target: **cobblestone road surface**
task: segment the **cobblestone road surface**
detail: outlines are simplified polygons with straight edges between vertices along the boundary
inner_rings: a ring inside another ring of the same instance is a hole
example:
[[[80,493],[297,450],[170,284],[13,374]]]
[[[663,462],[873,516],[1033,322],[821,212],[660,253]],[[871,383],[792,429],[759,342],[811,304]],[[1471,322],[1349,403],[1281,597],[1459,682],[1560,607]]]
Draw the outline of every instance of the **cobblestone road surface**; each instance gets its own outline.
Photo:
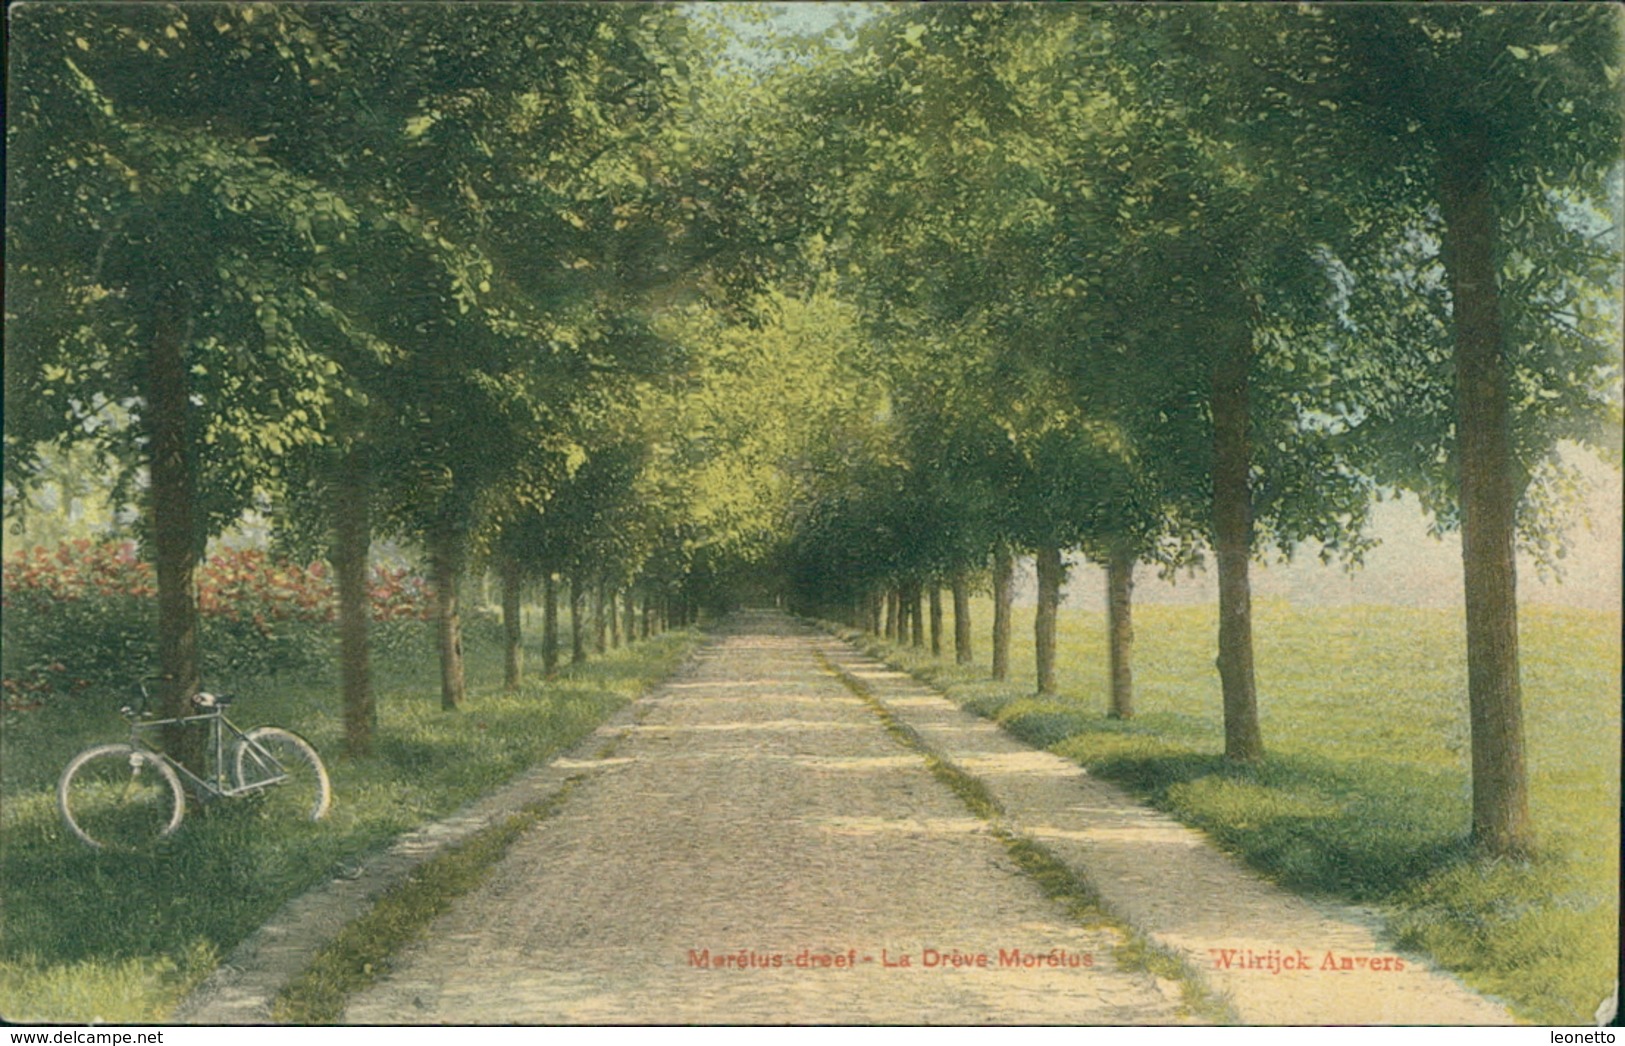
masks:
[[[1178,988],[1144,973],[1118,971],[1112,959],[1113,931],[1080,929],[1011,862],[1002,843],[819,661],[819,639],[778,615],[736,617],[680,676],[652,695],[614,754],[571,795],[564,809],[516,844],[485,885],[435,924],[422,942],[397,958],[388,977],[351,1003],[345,1020],[363,1024],[704,1023],[1175,1023]],[[1000,966],[1000,951],[1047,957],[1043,966]],[[952,966],[956,956],[988,955],[989,968]]]
[[[1178,984],[1115,966],[1116,930],[1079,928],[1014,865],[999,838],[930,773],[921,752],[889,735],[870,701],[906,727],[924,748],[980,781],[1000,807],[999,829],[1040,842],[1095,887],[1112,913],[1178,955],[1249,1024],[1511,1024],[1508,1011],[1385,943],[1371,912],[1307,901],[1278,889],[1187,829],[1057,756],[1028,748],[909,677],[777,614],[735,616],[677,677],[600,735],[622,738],[607,758],[565,760],[581,780],[559,813],[517,842],[484,887],[464,898],[347,1010],[346,1021],[365,1024],[977,1024],[1169,1024],[1181,1021]],[[988,956],[987,968],[955,964],[977,954]]]

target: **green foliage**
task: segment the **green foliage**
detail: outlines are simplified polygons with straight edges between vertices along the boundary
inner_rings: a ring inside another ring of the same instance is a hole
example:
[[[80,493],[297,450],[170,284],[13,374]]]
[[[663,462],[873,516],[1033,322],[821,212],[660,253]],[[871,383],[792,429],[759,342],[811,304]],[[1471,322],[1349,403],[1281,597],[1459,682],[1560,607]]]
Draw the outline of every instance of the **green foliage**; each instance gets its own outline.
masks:
[[[278,528],[305,549],[321,543],[335,463],[364,447],[382,528],[475,549],[494,509],[543,504],[583,461],[582,427],[636,381],[662,371],[666,355],[649,330],[645,295],[671,279],[683,227],[662,203],[674,182],[663,158],[681,144],[681,124],[661,118],[681,92],[685,23],[669,9],[493,9],[471,24],[461,11],[424,9],[401,21],[365,8],[153,7],[137,11],[75,9],[29,12],[15,28],[30,57],[13,70],[22,97],[9,137],[21,176],[7,241],[15,246],[8,292],[7,478],[24,493],[50,443],[92,443],[120,469],[119,500],[131,500],[144,459],[151,389],[144,343],[177,330],[187,359],[186,395],[196,407],[185,464],[196,492],[197,549],[251,505],[292,507]]]
[[[9,67],[5,469],[7,518],[28,540],[153,538],[150,447],[157,401],[187,404],[184,461],[196,554],[253,508],[303,561],[326,555],[337,516],[464,563],[583,574],[652,595],[723,591],[737,579],[844,611],[879,587],[981,572],[991,547],[1054,545],[1175,566],[1214,544],[1216,365],[1234,353],[1247,391],[1246,538],[1256,555],[1317,541],[1325,556],[1359,564],[1372,500],[1397,488],[1418,491],[1440,530],[1459,525],[1456,381],[1440,197],[1442,160],[1476,157],[1492,185],[1519,534],[1550,566],[1576,486],[1553,452],[1568,441],[1620,452],[1620,12],[1606,5],[921,5],[868,10],[822,40],[780,33],[768,13],[650,5],[416,6],[241,4],[22,5]],[[1201,763],[1211,651],[1195,641],[1137,678],[1144,717],[1116,725],[983,686],[969,699],[1038,742],[1088,737],[1088,756],[1218,826],[1259,815],[1236,839],[1286,880],[1362,892],[1454,849],[1433,820],[1347,798],[1338,749],[1412,753],[1413,736],[1465,753],[1459,672],[1404,636],[1342,668],[1364,703],[1416,688],[1420,719],[1404,727],[1351,718],[1313,675],[1324,651],[1260,631],[1264,686],[1323,698],[1303,706],[1317,737],[1282,736],[1279,763],[1226,776]],[[151,605],[124,597],[68,599],[40,588],[7,622],[8,701],[21,707],[77,678],[127,678],[152,645]],[[328,658],[321,620],[276,612],[311,591],[308,576],[276,592],[235,588],[205,610],[203,646],[217,673]],[[427,649],[427,628],[377,621],[371,641],[384,673]],[[173,342],[184,353],[183,388],[158,387],[152,349]],[[1398,824],[1385,857],[1356,838],[1379,815]],[[1456,812],[1461,796],[1422,773],[1432,812]],[[1553,691],[1529,665],[1531,719]],[[59,650],[96,665],[82,676]]]
[[[676,490],[691,528],[691,547],[709,556],[761,563],[769,559],[798,524],[796,515],[809,507],[809,494],[850,481],[850,470],[863,462],[883,429],[875,420],[882,399],[879,385],[869,373],[869,350],[854,310],[822,287],[799,297],[779,290],[750,298],[747,317],[732,322],[721,310],[696,305],[670,318],[671,336],[691,346],[692,379],[669,400],[671,439],[667,452],[656,464],[666,485]]]
[[[1619,408],[1620,247],[1619,11],[1598,4],[1546,9],[1500,7],[1468,19],[1463,12],[1314,12],[1293,23],[1294,39],[1317,54],[1318,71],[1287,76],[1280,55],[1265,59],[1299,135],[1343,142],[1340,184],[1367,201],[1362,249],[1342,251],[1349,287],[1338,392],[1360,415],[1361,450],[1379,477],[1418,491],[1444,530],[1459,524],[1450,306],[1441,256],[1441,164],[1469,141],[1477,142],[1493,186],[1502,315],[1505,324],[1515,488],[1522,498],[1519,527],[1532,549],[1550,556],[1558,545],[1553,485],[1556,445],[1564,439],[1604,448],[1617,444]]]
[[[152,391],[144,360],[145,342],[177,327],[190,350],[188,381],[198,411],[190,437],[210,452],[198,455],[198,544],[237,518],[289,448],[321,439],[319,413],[334,393],[334,373],[312,342],[324,325],[318,287],[332,277],[323,252],[349,235],[357,216],[344,199],[260,154],[256,146],[200,124],[171,124],[150,111],[169,75],[190,75],[197,53],[173,54],[160,41],[191,41],[190,24],[177,9],[125,13],[130,24],[82,9],[40,9],[20,18],[14,29],[31,58],[16,70],[27,101],[13,113],[9,139],[20,170],[18,209],[9,212],[8,233],[16,252],[9,290],[7,403],[22,408],[7,420],[8,480],[28,480],[41,442],[90,442],[121,464],[127,485],[140,462],[147,425],[143,404]]]
[[[412,534],[447,526],[480,549],[509,517],[540,510],[589,455],[623,453],[597,440],[616,402],[649,402],[636,383],[682,365],[652,332],[674,305],[704,296],[752,329],[777,330],[804,348],[819,334],[750,315],[752,295],[782,293],[792,302],[832,275],[875,342],[853,358],[887,386],[889,434],[864,482],[930,525],[897,532],[871,576],[975,566],[994,536],[1178,561],[1205,543],[1209,463],[1201,392],[1216,332],[1240,321],[1254,343],[1254,522],[1284,551],[1310,537],[1356,561],[1373,476],[1420,488],[1450,525],[1447,369],[1440,365],[1440,280],[1428,276],[1429,134],[1496,116],[1509,226],[1519,235],[1504,261],[1520,348],[1518,442],[1531,481],[1524,528],[1540,544],[1562,483],[1542,465],[1554,437],[1592,439],[1618,408],[1608,286],[1619,260],[1594,237],[1619,206],[1607,196],[1609,16],[1600,9],[1407,19],[1401,9],[924,8],[876,13],[851,38],[779,39],[770,24],[658,8],[420,10],[404,21],[364,7],[33,8],[19,19],[9,300],[8,478],[29,481],[48,442],[94,442],[132,473],[141,460],[140,351],[164,286],[186,285],[202,532],[217,531],[257,498],[325,476],[334,446],[370,445],[383,526]],[[806,486],[754,443],[656,439],[650,475],[674,527],[616,518],[615,559],[642,561],[634,530],[689,546],[761,556],[785,523],[749,495]],[[777,402],[776,375],[754,389],[703,366],[687,376],[718,393]],[[688,326],[678,340],[692,351],[712,336]],[[832,521],[849,505],[791,511]],[[796,495],[850,501],[849,489]],[[741,32],[760,59],[738,60]]]
[[[1556,548],[1564,481],[1550,458],[1556,440],[1607,441],[1618,414],[1618,256],[1605,231],[1619,224],[1616,11],[1499,10],[1483,19],[1449,12],[1411,19],[1401,7],[1245,10],[1206,5],[1183,8],[919,9],[889,12],[864,26],[861,44],[809,76],[796,102],[823,116],[824,154],[835,176],[831,262],[881,343],[907,462],[944,480],[952,496],[930,499],[934,537],[995,527],[1025,546],[1055,539],[1100,559],[1117,543],[1168,563],[1188,558],[1209,540],[1211,429],[1204,404],[1215,343],[1238,327],[1251,345],[1252,515],[1260,551],[1316,540],[1324,555],[1357,563],[1369,546],[1361,531],[1379,481],[1421,490],[1444,528],[1455,524],[1447,307],[1437,257],[1437,217],[1424,211],[1436,182],[1427,137],[1495,119],[1509,245],[1504,264],[1516,365],[1514,396],[1524,534],[1535,547]],[[881,502],[909,489],[906,476],[877,474]],[[1533,113],[1548,113],[1561,132],[1548,141]]]

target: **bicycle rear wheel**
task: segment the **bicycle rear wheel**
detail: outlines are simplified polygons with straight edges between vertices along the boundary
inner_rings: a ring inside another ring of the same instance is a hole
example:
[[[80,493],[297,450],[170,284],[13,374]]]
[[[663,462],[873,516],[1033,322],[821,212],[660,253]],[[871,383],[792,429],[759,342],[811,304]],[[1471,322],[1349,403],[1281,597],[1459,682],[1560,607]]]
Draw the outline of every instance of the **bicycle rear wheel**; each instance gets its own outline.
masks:
[[[65,768],[58,785],[58,806],[65,823],[77,838],[96,849],[139,850],[176,831],[183,817],[185,806],[183,786],[173,769],[155,753],[124,743],[102,745],[78,753]]]
[[[325,767],[313,746],[293,732],[276,727],[264,726],[249,730],[234,748],[232,763],[236,788],[256,790],[272,815],[319,820],[327,814],[331,799],[330,783]]]

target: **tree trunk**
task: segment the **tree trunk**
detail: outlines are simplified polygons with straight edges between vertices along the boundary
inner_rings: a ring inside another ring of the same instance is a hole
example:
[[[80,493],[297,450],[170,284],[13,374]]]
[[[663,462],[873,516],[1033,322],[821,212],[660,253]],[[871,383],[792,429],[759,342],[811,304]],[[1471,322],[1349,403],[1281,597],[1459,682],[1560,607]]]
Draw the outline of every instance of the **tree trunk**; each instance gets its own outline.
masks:
[[[994,614],[992,629],[992,678],[996,680],[1006,680],[1008,675],[1014,578],[1014,563],[1009,548],[1001,543],[994,550],[993,582]]]
[[[640,626],[640,639],[649,639],[653,628],[654,606],[654,600],[646,593],[643,601],[642,616]]]
[[[1064,573],[1059,546],[1051,544],[1039,546],[1036,557],[1037,577],[1037,603],[1034,628],[1037,687],[1038,695],[1053,695],[1056,691],[1055,671],[1056,627],[1060,594]]]
[[[1133,634],[1132,621],[1133,575],[1136,557],[1131,553],[1114,550],[1107,563],[1107,588],[1110,682],[1110,717],[1125,720],[1133,717],[1132,655]]]
[[[558,625],[558,602],[557,581],[551,569],[546,569],[543,576],[543,637],[542,646],[544,675],[548,678],[553,678],[557,672],[559,656]]]
[[[332,542],[329,554],[337,590],[341,689],[345,728],[345,748],[348,755],[357,758],[370,755],[376,724],[376,705],[371,687],[369,637],[371,609],[368,582],[370,539],[370,474],[364,450],[352,446],[341,459],[331,490],[333,518]]]
[[[625,643],[629,646],[636,640],[636,615],[634,590],[630,585],[623,593],[624,606],[623,613],[623,631]]]
[[[940,657],[942,648],[943,610],[940,586],[934,583],[928,587],[928,593],[930,647],[933,656]]]
[[[883,605],[884,601],[882,593],[877,590],[871,590],[868,597],[868,631],[875,636],[882,634]]]
[[[900,610],[901,600],[895,588],[888,587],[885,596],[885,613],[884,636],[888,641],[896,641],[899,629],[898,617]]]
[[[586,637],[584,625],[584,609],[585,589],[578,572],[573,572],[569,578],[569,606],[572,632],[571,665],[577,665],[586,661]]]
[[[918,580],[909,582],[907,589],[908,609],[910,628],[910,644],[916,648],[923,648],[925,644],[925,631],[923,617],[923,586]]]
[[[969,587],[963,573],[956,573],[951,582],[951,588],[954,617],[954,632],[955,660],[958,665],[970,665],[973,660]]]
[[[443,710],[449,711],[461,708],[465,695],[465,684],[461,636],[459,586],[463,565],[459,536],[448,528],[429,535],[431,569],[436,595],[436,631],[441,667],[441,705]]]
[[[521,575],[517,561],[511,557],[503,556],[499,564],[504,632],[504,689],[509,693],[515,692],[521,687],[523,680],[522,611],[521,599],[522,591]]]
[[[1213,491],[1213,524],[1219,588],[1218,668],[1221,678],[1225,727],[1225,755],[1234,762],[1259,760],[1264,755],[1257,710],[1251,625],[1249,565],[1252,551],[1253,527],[1250,489],[1249,376],[1252,352],[1250,327],[1240,324],[1220,334],[1212,378],[1211,406],[1214,428]]]
[[[601,576],[597,581],[594,591],[593,615],[594,649],[600,656],[608,651],[607,633],[608,628],[606,608],[609,602],[609,595],[606,581]]]
[[[195,570],[199,557],[195,511],[195,473],[188,432],[189,388],[186,354],[191,324],[179,291],[170,291],[156,305],[148,357],[147,416],[152,547],[158,596],[157,651],[160,677],[156,693],[162,717],[171,718],[192,714],[191,698],[201,687],[198,641],[199,617],[195,586]],[[204,768],[204,731],[171,724],[162,732],[166,752],[197,772]]]
[[[1519,485],[1514,477],[1507,367],[1495,254],[1496,220],[1486,163],[1487,146],[1480,138],[1467,137],[1452,148],[1443,169],[1440,203],[1445,226],[1442,252],[1453,303],[1458,471],[1461,504],[1472,772],[1472,838],[1477,847],[1495,855],[1526,855],[1532,848],[1522,721],[1514,546]]]

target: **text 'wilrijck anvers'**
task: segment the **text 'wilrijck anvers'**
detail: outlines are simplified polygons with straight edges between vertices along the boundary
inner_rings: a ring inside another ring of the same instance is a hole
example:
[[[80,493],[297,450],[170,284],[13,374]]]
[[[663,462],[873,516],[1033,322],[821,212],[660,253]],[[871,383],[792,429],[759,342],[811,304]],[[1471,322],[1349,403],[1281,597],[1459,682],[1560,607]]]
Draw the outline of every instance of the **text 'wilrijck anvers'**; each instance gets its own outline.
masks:
[[[1285,950],[1279,949],[1256,950],[1251,948],[1209,948],[1213,970],[1255,971],[1274,974],[1302,971],[1330,972],[1403,972],[1406,968],[1405,960],[1397,956],[1369,956],[1342,954],[1329,950],[1317,956],[1298,949]]]

